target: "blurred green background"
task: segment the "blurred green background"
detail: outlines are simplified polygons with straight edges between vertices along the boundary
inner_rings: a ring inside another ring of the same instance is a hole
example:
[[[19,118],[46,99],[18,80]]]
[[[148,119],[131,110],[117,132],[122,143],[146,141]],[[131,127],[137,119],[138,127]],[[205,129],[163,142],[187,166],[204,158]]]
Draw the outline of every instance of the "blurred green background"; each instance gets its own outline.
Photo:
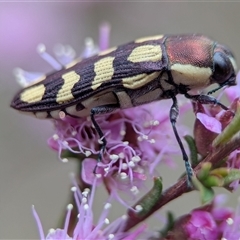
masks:
[[[38,232],[33,218],[31,214],[31,205],[34,204],[41,219],[46,233],[49,228],[55,227],[68,201],[68,196],[70,187],[69,172],[73,172],[76,167],[73,161],[63,164],[58,161],[57,154],[48,148],[46,141],[53,133],[51,121],[43,121],[22,115],[9,108],[9,103],[19,87],[14,78],[12,71],[16,66],[29,71],[48,72],[52,70],[50,66],[40,58],[36,52],[36,46],[40,43],[44,43],[50,53],[56,43],[70,44],[79,53],[83,50],[85,37],[91,37],[98,41],[98,27],[104,20],[112,25],[110,46],[115,46],[135,39],[135,38],[166,33],[202,33],[231,47],[240,65],[240,48],[239,44],[240,34],[239,30],[240,24],[239,14],[240,10],[240,3],[194,2],[122,2],[105,2],[97,1],[82,2],[65,2],[51,3],[43,2],[7,3],[0,2],[0,139],[0,239],[31,239],[38,238]],[[192,208],[199,205],[198,193],[191,193],[165,207],[160,213],[164,216],[167,209],[171,209],[178,215],[186,213]],[[159,171],[163,174],[165,187],[174,182],[183,170],[183,163],[178,160],[179,169]],[[237,203],[238,193],[234,193],[229,201],[229,205],[235,207]],[[151,227],[157,229],[161,224],[156,218],[151,222]],[[112,208],[112,215],[118,216],[123,214],[122,210]],[[100,211],[102,206],[95,205],[96,212]],[[190,128],[192,126],[193,118],[188,120]],[[101,195],[97,203],[101,203]]]

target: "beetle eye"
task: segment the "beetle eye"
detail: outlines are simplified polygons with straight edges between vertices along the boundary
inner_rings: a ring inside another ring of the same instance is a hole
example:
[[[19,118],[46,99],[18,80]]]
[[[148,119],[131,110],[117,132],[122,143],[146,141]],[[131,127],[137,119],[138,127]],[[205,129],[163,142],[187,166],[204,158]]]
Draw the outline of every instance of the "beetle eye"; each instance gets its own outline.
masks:
[[[221,52],[215,52],[213,58],[213,73],[212,77],[213,81],[221,85],[225,82],[228,81],[231,76],[234,72],[231,62],[229,58],[225,53]]]

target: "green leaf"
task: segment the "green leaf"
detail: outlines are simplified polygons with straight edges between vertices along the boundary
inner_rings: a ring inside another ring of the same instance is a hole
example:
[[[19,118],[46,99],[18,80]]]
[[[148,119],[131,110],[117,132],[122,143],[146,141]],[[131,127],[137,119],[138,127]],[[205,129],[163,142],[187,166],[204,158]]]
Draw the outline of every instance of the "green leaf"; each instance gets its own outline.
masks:
[[[215,187],[219,187],[223,186],[224,182],[224,180],[221,176],[217,176],[212,175],[208,176],[205,180],[202,181],[203,185],[207,188]]]
[[[162,238],[164,237],[167,236],[168,232],[173,229],[175,220],[174,215],[172,212],[168,211],[167,214],[167,223],[164,228],[160,231],[161,235],[161,239]]]
[[[229,171],[230,169],[226,167],[220,167],[215,169],[214,169],[209,173],[212,175],[221,176],[222,177],[226,177],[229,173]]]
[[[198,179],[201,181],[205,180],[205,179],[209,176],[212,165],[210,162],[207,162],[203,164],[201,168],[197,174]]]
[[[136,214],[142,217],[149,213],[149,212],[156,204],[159,200],[162,194],[162,188],[163,188],[162,184],[162,180],[159,176],[158,178],[154,178],[154,184],[152,189],[137,203],[135,207],[138,206],[142,207],[141,208],[141,211]]]
[[[208,188],[203,185],[196,177],[193,177],[192,180],[192,182],[196,189],[200,191],[200,197],[202,204],[205,204],[212,201],[214,197],[214,192],[212,188]]]
[[[224,186],[227,186],[231,183],[236,180],[240,180],[240,170],[238,169],[229,169],[229,172],[225,178],[224,176]]]
[[[198,160],[198,154],[195,141],[193,137],[189,135],[185,135],[187,136],[184,136],[184,138],[186,141],[189,147],[190,152],[190,156],[191,162],[193,167],[197,165],[199,161]]]

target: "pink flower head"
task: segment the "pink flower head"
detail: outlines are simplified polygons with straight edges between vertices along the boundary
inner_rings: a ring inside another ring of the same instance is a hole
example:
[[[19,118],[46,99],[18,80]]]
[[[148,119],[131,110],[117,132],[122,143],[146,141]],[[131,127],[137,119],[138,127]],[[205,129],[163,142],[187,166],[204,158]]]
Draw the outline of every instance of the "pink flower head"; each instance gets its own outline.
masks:
[[[196,210],[191,213],[191,218],[187,225],[186,224],[186,229],[189,235],[190,239],[208,240],[209,239],[217,239],[218,230],[217,229],[217,225],[212,216],[209,212],[205,211]]]
[[[193,210],[188,221],[185,226],[185,231],[191,240],[199,239],[197,240],[220,239],[228,239],[235,240],[239,239],[240,235],[240,231],[239,227],[240,220],[239,209],[234,213],[232,209],[226,207],[222,207],[223,200],[224,196],[219,194],[215,199],[213,204],[211,208],[198,210]]]
[[[65,239],[78,240],[91,240],[89,239],[107,240],[111,239],[118,240],[132,240],[137,239],[137,237],[145,231],[146,226],[145,224],[141,226],[132,232],[124,232],[126,216],[124,215],[111,223],[107,217],[111,206],[110,202],[105,203],[103,210],[97,223],[94,223],[94,213],[92,207],[95,193],[96,189],[96,178],[91,189],[85,189],[82,193],[77,186],[72,187],[77,208],[78,208],[78,220],[70,237],[68,234],[68,229],[70,221],[71,211],[74,205],[69,204],[67,208],[67,212],[63,229],[51,229],[45,238],[41,222],[37,213],[33,206],[32,211],[38,227],[40,238],[42,240],[61,240]]]
[[[180,150],[174,135],[171,124],[169,120],[169,112],[170,102],[159,102],[146,106],[128,109],[105,115],[96,116],[96,120],[104,134],[107,144],[102,160],[98,165],[97,170],[100,182],[103,177],[107,189],[116,193],[117,189],[135,196],[138,192],[149,174],[153,176],[156,172],[155,168],[162,159],[170,162],[172,154],[179,154]],[[54,149],[58,151],[60,157],[63,150],[68,150],[76,154],[81,153],[86,156],[82,164],[82,179],[90,185],[95,177],[94,172],[97,163],[95,158],[99,153],[99,143],[101,141],[89,118],[84,118],[74,119],[70,117],[66,117],[61,120],[54,120],[55,128],[55,134],[49,140],[49,145]],[[178,132],[182,135],[187,131],[178,125]]]

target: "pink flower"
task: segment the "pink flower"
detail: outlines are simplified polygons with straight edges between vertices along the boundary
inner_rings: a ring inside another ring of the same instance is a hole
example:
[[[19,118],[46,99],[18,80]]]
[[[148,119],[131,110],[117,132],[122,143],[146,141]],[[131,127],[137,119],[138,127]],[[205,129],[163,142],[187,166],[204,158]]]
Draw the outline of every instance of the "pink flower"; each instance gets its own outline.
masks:
[[[200,209],[192,211],[189,219],[184,228],[190,240],[197,240],[220,239],[228,239],[235,240],[239,239],[240,235],[239,227],[240,219],[239,210],[237,210],[235,214],[232,209],[225,207],[221,206],[224,201],[224,196],[219,194],[215,199],[213,204],[205,210],[204,207],[200,211]]]
[[[209,239],[217,239],[218,230],[217,229],[217,225],[212,216],[209,212],[205,211],[196,210],[191,213],[191,218],[186,227],[186,229],[189,235],[190,239],[208,240]]]
[[[77,186],[72,187],[77,208],[78,208],[78,220],[73,231],[72,236],[68,236],[68,229],[70,221],[71,211],[74,205],[69,204],[67,208],[67,212],[63,229],[51,229],[46,237],[45,237],[40,219],[34,207],[32,208],[33,214],[37,224],[40,237],[41,240],[61,240],[65,239],[78,240],[91,240],[89,239],[107,240],[111,239],[118,240],[132,240],[136,239],[139,235],[143,234],[147,226],[144,224],[139,227],[132,232],[124,232],[126,216],[124,215],[111,223],[107,217],[110,209],[111,209],[111,204],[108,200],[104,206],[101,214],[97,223],[94,223],[94,213],[92,207],[95,193],[96,189],[96,179],[95,179],[90,193],[90,189],[85,189],[82,193]],[[111,199],[111,195],[109,199]]]

